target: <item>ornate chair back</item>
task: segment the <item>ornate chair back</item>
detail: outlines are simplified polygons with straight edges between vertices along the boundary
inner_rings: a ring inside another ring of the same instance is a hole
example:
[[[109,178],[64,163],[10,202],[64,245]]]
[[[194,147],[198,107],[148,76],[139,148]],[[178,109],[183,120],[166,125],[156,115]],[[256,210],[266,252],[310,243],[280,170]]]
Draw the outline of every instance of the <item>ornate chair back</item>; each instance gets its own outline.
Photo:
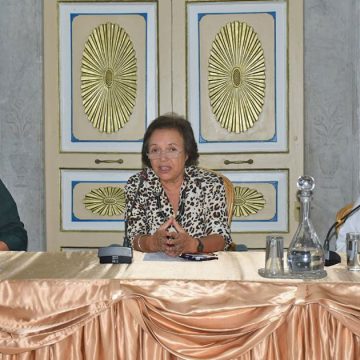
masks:
[[[234,208],[235,194],[233,183],[226,176],[219,172],[214,170],[206,169],[208,171],[215,173],[223,179],[226,195],[227,208],[228,216],[228,223],[230,227],[232,221]],[[230,246],[228,250],[229,251],[247,251],[247,247],[245,245],[241,244],[237,244],[233,242]]]
[[[338,232],[340,227],[344,221],[340,220],[352,210],[354,204],[352,203],[348,203],[350,204],[347,204],[339,210],[336,214],[336,220],[338,223],[336,226],[336,232]]]
[[[219,175],[223,180],[225,188],[227,205],[228,219],[229,226],[231,224],[233,215],[235,195],[233,183],[224,175],[220,173]]]

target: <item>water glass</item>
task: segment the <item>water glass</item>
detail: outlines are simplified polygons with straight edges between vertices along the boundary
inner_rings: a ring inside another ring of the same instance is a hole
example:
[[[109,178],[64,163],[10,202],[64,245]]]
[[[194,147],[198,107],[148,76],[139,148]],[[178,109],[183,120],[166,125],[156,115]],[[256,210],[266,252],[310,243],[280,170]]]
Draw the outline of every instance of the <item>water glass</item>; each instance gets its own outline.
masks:
[[[346,234],[346,242],[347,264],[347,269],[351,271],[360,271],[360,258],[359,254],[360,248],[360,233],[354,232],[350,232]]]
[[[265,268],[265,273],[268,275],[280,275],[284,273],[284,267],[283,256],[284,252],[283,243],[283,237],[276,235],[267,235],[266,238],[266,245]]]

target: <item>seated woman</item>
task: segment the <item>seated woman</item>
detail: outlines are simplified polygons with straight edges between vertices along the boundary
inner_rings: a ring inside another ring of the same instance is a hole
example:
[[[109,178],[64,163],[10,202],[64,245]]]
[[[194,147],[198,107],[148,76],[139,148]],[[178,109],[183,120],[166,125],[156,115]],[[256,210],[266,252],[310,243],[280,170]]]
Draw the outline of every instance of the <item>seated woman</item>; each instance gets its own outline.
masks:
[[[158,117],[149,126],[145,134],[142,150],[142,161],[146,168],[129,179],[126,188],[128,235],[134,249],[143,252],[163,252],[171,256],[177,256],[183,253],[212,252],[225,250],[231,242],[227,211],[225,189],[222,179],[214,173],[196,167],[199,155],[192,128],[189,122],[183,118],[176,115],[171,114]]]
[[[0,179],[0,251],[13,250],[11,251],[20,250],[27,250],[27,242],[28,240],[26,231],[23,224],[20,220],[16,204],[14,200],[2,181]]]

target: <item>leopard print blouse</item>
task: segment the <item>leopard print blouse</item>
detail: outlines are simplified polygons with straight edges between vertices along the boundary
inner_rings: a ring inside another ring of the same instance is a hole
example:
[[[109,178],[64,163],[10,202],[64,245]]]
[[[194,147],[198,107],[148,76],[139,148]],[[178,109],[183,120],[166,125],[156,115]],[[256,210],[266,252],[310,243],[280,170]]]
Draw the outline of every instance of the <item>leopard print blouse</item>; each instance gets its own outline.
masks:
[[[206,236],[212,234],[219,234],[223,236],[225,240],[225,250],[232,243],[228,221],[225,190],[222,179],[217,175],[211,172],[193,166],[185,167],[184,180],[180,190],[180,200],[178,212],[179,213],[175,214],[165,192],[162,187],[158,177],[151,168],[147,168],[140,172],[130,177],[125,188],[127,208],[125,217],[128,219],[128,236],[131,243],[137,234],[152,234],[171,216],[176,216],[176,219],[188,234],[196,238]],[[141,177],[143,182],[139,187]]]

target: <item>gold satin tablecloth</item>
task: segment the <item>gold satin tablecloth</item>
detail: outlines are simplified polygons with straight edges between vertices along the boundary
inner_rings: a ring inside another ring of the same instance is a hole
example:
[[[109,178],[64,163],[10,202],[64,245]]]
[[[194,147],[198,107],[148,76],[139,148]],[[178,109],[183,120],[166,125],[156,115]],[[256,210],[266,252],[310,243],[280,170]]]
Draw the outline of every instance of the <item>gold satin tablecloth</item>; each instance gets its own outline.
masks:
[[[133,264],[129,265],[99,264],[97,254],[81,252],[37,253],[3,252],[0,256],[0,359],[82,359],[166,360],[175,359],[317,359],[360,359],[360,273],[346,271],[344,263],[327,268],[328,277],[312,281],[277,279],[273,280],[261,278],[256,271],[264,264],[264,252],[219,253],[219,260],[200,262],[172,261],[143,261],[144,254],[135,252]]]

